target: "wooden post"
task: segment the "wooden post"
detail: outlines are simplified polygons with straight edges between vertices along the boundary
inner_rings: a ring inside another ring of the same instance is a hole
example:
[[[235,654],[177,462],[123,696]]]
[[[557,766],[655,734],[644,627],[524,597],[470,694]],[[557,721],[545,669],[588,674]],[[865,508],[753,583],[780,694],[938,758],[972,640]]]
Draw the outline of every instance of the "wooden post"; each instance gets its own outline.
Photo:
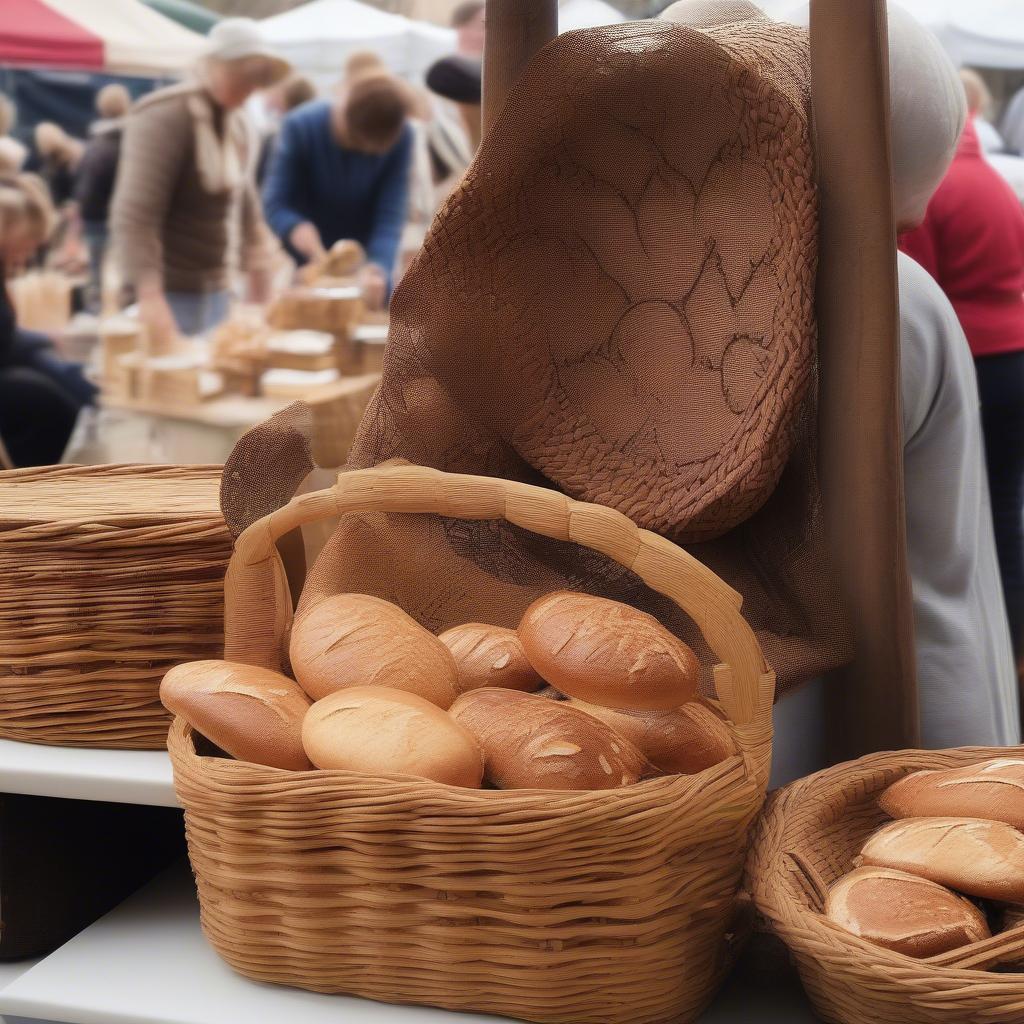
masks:
[[[919,730],[912,601],[906,554],[900,378],[898,295],[889,134],[888,47],[885,0],[811,0],[812,97],[816,129],[820,211],[820,248],[817,290],[820,366],[819,405],[819,461],[827,527],[855,634],[856,661],[829,690],[835,759],[919,745]]]
[[[486,38],[483,71],[483,130],[485,134],[498,115],[509,91],[532,56],[546,43],[557,35],[557,0],[486,0]]]

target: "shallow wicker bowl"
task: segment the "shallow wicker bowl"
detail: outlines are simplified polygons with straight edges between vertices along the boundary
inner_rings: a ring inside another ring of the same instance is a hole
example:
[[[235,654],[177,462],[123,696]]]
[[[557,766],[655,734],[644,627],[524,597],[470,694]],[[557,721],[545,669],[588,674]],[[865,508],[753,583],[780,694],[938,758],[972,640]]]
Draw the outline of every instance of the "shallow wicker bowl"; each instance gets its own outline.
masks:
[[[966,748],[944,751],[905,751],[876,754],[828,769],[787,786],[770,800],[759,823],[749,865],[749,883],[758,911],[794,955],[805,988],[823,1020],[840,1024],[1024,1024],[1024,974],[1004,965],[1024,961],[1024,928],[927,960],[919,960],[886,950],[853,936],[826,919],[821,912],[828,887],[849,870],[867,837],[888,819],[876,806],[878,794],[893,782],[916,770],[958,767],[1006,755],[1022,756],[1024,749]]]
[[[579,503],[553,491],[492,478],[457,476],[409,466],[344,473],[334,488],[300,498],[249,528],[238,540],[226,581],[226,653],[233,660],[279,668],[292,609],[275,540],[304,523],[349,512],[394,511],[473,519],[503,519],[547,536],[578,542],[615,558],[694,617],[720,662],[714,671],[718,695],[733,724],[739,753],[698,775],[659,778],[618,790],[591,792],[461,790],[422,780],[334,771],[289,772],[201,754],[191,730],[178,719],[168,738],[207,938],[228,963],[250,978],[389,1001],[495,1013],[550,1024],[654,1024],[696,1020],[728,968],[749,830],[763,800],[770,757],[773,678],[739,609],[739,597],[690,555],[607,508]]]

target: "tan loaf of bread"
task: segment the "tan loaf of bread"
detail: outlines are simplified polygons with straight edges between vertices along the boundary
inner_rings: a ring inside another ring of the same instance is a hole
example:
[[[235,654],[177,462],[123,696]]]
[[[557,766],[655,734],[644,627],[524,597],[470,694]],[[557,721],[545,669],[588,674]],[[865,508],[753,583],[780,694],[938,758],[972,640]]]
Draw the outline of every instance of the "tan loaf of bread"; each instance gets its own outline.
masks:
[[[878,804],[892,818],[923,817],[971,817],[1003,822],[1024,831],[1024,759],[1000,758],[959,769],[916,772],[891,785],[881,794]]]
[[[352,686],[386,686],[417,694],[441,708],[448,708],[457,696],[457,671],[453,657],[445,645],[394,604],[374,597],[358,594],[341,594],[319,601],[298,618],[293,626],[289,650],[293,672],[301,687],[316,701],[338,690]]]
[[[182,664],[170,669],[161,681],[160,698],[167,709],[185,719],[194,729],[237,759],[283,769],[306,770],[312,768],[301,743],[302,722],[310,707],[310,700],[294,681],[271,670],[227,661],[207,660]]]
[[[884,868],[862,867],[841,878],[830,889],[825,908],[826,917],[853,934],[877,945],[912,957],[925,958],[989,938],[990,933],[984,914],[968,900],[933,882],[905,873]]]
[[[736,753],[736,744],[728,725],[707,707],[695,702],[667,711],[630,711],[607,708],[571,698],[569,703],[610,726],[627,739],[660,771],[667,774],[695,774],[717,764]]]
[[[458,670],[458,685],[460,692],[491,686],[526,691],[535,691],[544,685],[544,681],[533,668],[526,656],[516,631],[482,623],[469,623],[451,629],[441,634],[439,638],[452,653]]]
[[[385,687],[349,687],[334,693],[314,704],[307,715],[302,729],[302,739],[307,755],[316,766],[323,769],[340,769],[370,774],[395,774],[413,776],[459,787],[480,788],[483,771],[483,757],[480,749],[468,731],[435,705],[414,694]]]
[[[861,856],[863,864],[891,868],[919,876],[972,896],[1008,902],[1024,902],[1024,834],[1005,823],[978,819],[948,818],[911,818],[890,823],[872,836],[864,846]]]
[[[636,710],[670,710],[689,702],[695,694],[701,668],[693,651],[651,616],[625,604],[584,594],[564,592],[551,593],[529,606],[518,628],[529,661],[546,681],[565,694],[608,707]]]
[[[452,707],[451,716],[471,733],[484,752],[486,778],[500,789],[601,790],[630,785],[638,782],[646,767],[646,761],[630,742],[603,723],[566,703],[512,690],[485,688],[472,691],[460,697]]]

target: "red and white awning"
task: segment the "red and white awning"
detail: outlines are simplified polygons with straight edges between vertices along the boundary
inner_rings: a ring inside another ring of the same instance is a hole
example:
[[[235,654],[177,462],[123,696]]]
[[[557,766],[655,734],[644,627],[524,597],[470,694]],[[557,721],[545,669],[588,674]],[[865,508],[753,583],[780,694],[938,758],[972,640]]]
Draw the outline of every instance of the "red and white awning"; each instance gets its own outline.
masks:
[[[100,71],[113,73],[162,76],[179,74],[187,70],[204,48],[204,38],[146,6],[138,0],[0,0],[0,65]]]

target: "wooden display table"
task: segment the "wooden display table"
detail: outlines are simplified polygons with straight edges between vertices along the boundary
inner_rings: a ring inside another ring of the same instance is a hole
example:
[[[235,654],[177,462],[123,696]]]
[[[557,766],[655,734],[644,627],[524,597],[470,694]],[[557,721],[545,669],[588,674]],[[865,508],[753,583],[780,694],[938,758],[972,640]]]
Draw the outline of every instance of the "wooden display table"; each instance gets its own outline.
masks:
[[[251,398],[229,395],[201,403],[176,405],[129,399],[107,398],[93,422],[83,425],[70,444],[63,461],[90,464],[137,462],[181,464],[223,463],[239,438],[248,430],[292,403],[292,399]],[[334,467],[344,463],[362,415],[381,377],[378,372],[355,377],[345,377],[306,393],[304,400],[314,408],[314,455],[320,465]]]

